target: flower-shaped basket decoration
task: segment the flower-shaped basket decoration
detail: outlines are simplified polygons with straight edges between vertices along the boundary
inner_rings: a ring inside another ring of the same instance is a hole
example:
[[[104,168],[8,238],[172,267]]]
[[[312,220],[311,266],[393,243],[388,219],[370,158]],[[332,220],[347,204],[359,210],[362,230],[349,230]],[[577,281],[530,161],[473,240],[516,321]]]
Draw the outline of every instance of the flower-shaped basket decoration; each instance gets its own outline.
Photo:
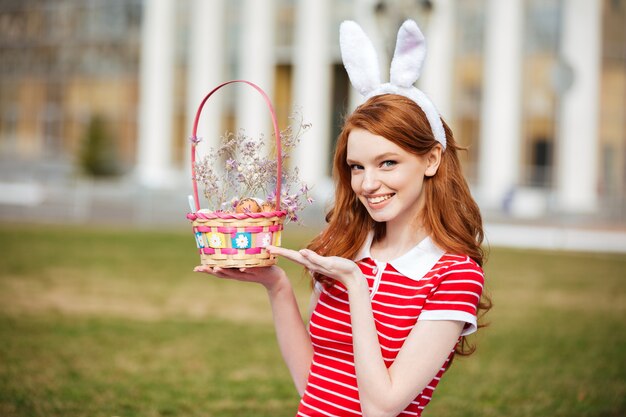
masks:
[[[264,91],[254,83],[244,80],[232,80],[218,86],[208,93],[201,103],[196,113],[191,140],[191,152],[193,196],[196,211],[188,214],[187,218],[192,222],[193,232],[201,257],[201,264],[214,267],[233,268],[268,266],[275,264],[276,258],[268,253],[266,246],[270,245],[279,246],[281,242],[281,233],[287,210],[281,210],[281,182],[282,175],[281,138],[275,113],[270,100]],[[272,119],[276,142],[276,152],[277,156],[276,175],[275,203],[270,209],[259,212],[244,210],[233,212],[200,210],[196,172],[197,127],[201,112],[206,102],[215,92],[223,87],[233,83],[243,83],[252,87],[260,93],[268,106]]]

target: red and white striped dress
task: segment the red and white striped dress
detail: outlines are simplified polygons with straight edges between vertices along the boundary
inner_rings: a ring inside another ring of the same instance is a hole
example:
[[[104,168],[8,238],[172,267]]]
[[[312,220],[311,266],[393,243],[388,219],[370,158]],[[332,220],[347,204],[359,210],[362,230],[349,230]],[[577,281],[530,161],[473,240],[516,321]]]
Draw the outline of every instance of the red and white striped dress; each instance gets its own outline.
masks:
[[[483,286],[483,270],[469,257],[444,253],[428,237],[402,257],[388,263],[378,262],[371,258],[369,251],[372,238],[371,233],[367,241],[355,259],[368,281],[373,312],[382,352],[387,368],[393,363],[405,340],[418,320],[458,320],[466,323],[462,334],[466,335],[476,331],[476,313]],[[337,281],[333,287],[321,289],[321,293],[309,323],[309,330],[314,352],[306,389],[299,405],[297,416],[360,416],[361,410],[354,365],[352,334],[347,289]],[[422,392],[416,392],[415,398],[398,416],[420,416],[431,397],[452,356],[453,350],[435,377]]]

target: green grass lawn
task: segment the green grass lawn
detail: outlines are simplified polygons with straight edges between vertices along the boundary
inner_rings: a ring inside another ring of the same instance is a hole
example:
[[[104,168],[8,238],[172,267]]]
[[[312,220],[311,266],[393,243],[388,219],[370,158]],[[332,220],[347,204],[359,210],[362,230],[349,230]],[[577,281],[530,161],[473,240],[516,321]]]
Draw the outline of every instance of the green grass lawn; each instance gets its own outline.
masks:
[[[224,281],[191,272],[198,259],[191,233],[108,230],[62,227],[0,225],[0,416],[294,416],[298,398],[276,346],[266,295],[261,287]],[[492,249],[486,268],[488,287],[495,305],[486,318],[491,323],[474,338],[479,350],[470,358],[458,358],[440,385],[424,415],[440,417],[466,416],[547,417],[596,416],[626,416],[626,256]],[[306,307],[309,286],[298,268],[288,265],[299,300]],[[285,247],[301,247],[312,234],[296,228],[287,231]]]

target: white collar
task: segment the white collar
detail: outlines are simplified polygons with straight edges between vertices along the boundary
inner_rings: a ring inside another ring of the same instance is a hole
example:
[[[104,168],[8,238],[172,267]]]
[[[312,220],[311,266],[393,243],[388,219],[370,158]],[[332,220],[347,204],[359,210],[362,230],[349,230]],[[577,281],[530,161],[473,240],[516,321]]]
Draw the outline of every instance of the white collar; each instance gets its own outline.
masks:
[[[420,280],[439,260],[445,252],[434,243],[428,235],[421,242],[404,254],[397,258],[388,262],[392,266],[399,272],[411,279]],[[374,235],[373,231],[370,231],[363,245],[353,260],[358,261],[367,258],[374,259],[371,255],[370,250]]]

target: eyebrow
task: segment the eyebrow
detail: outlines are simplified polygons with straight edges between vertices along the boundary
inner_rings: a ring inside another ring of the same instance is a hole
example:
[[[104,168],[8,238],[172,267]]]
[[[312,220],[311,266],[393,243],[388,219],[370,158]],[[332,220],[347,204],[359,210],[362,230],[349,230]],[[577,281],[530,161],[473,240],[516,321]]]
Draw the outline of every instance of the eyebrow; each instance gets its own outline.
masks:
[[[377,162],[386,160],[392,158],[398,158],[400,155],[396,153],[392,152],[387,152],[376,156],[373,160]],[[358,161],[350,160],[352,159],[347,158],[346,161],[349,164],[358,164]]]

